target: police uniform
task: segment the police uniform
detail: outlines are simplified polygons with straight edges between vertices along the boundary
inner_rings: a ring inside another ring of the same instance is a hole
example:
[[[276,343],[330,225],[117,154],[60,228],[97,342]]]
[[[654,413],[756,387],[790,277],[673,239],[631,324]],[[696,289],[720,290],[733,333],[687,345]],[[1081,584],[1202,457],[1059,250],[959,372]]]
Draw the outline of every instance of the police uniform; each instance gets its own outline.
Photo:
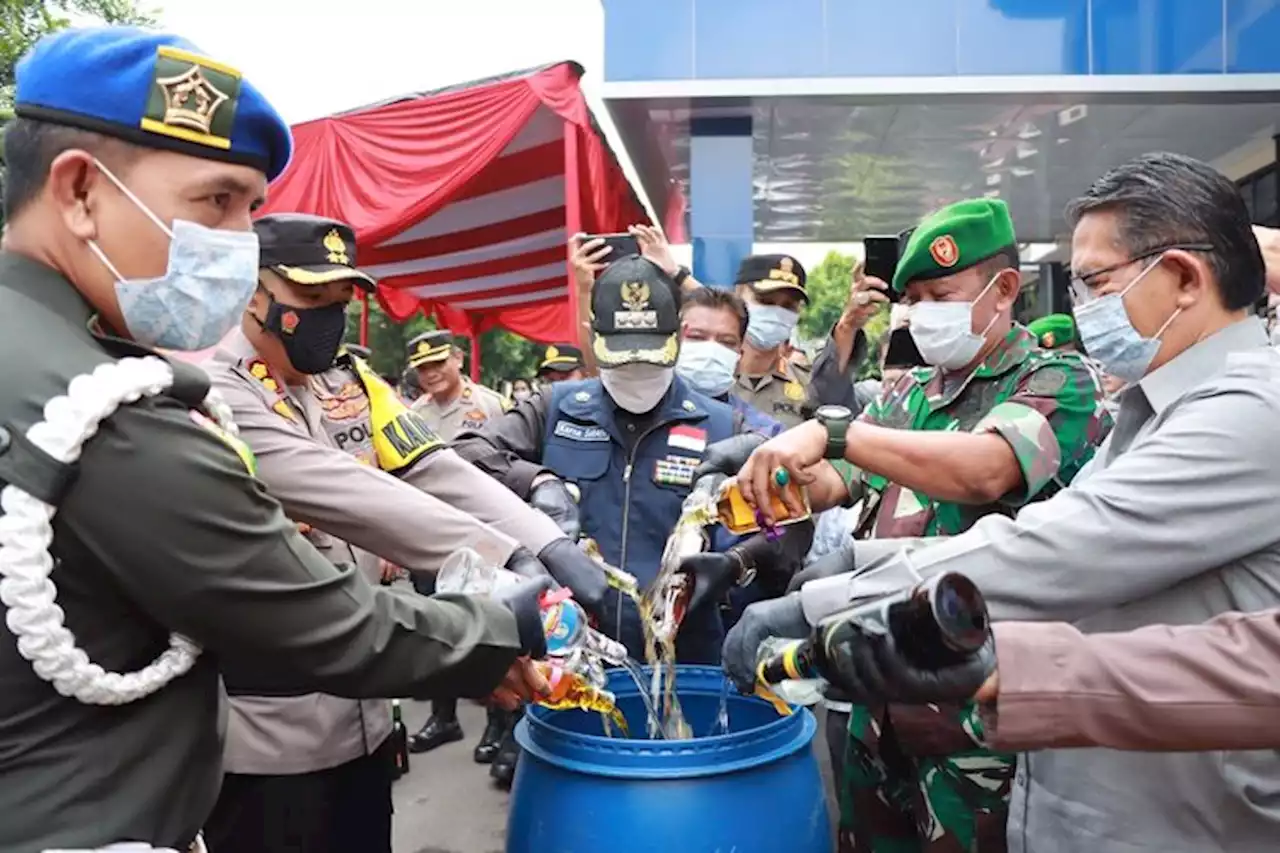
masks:
[[[214,384],[232,408],[243,437],[258,459],[259,476],[294,520],[304,524],[309,541],[336,565],[359,565],[373,584],[379,577],[375,561],[361,559],[353,546],[411,569],[434,569],[455,549],[470,545],[496,566],[506,563],[519,540],[538,549],[559,535],[558,528],[526,509],[515,497],[444,449],[442,444],[363,361],[342,352],[333,368],[309,377],[304,385],[288,387],[240,331],[226,340],[209,367]],[[317,844],[327,837],[343,838],[369,851],[389,849],[390,812],[389,705],[315,694],[298,697],[259,696],[227,677],[232,698],[223,793],[207,830],[212,850],[283,850],[279,842],[255,841],[262,825]],[[371,289],[374,281],[355,267],[355,234],[342,222],[301,214],[266,216],[256,222],[262,265],[302,287],[346,280]],[[461,503],[511,520],[507,536],[456,507]],[[338,797],[357,779],[360,796]],[[332,798],[348,802],[341,810],[322,806]]]
[[[482,432],[463,433],[453,442],[456,450],[521,495],[528,496],[534,480],[547,471],[578,487],[583,535],[596,540],[606,561],[634,575],[643,586],[656,577],[664,544],[680,515],[681,504],[691,490],[693,473],[707,445],[744,430],[741,419],[730,407],[694,391],[677,375],[655,411],[636,416],[616,406],[599,379],[554,383],[551,390],[520,403]],[[620,260],[603,271],[592,292],[593,352],[602,370],[635,362],[671,367],[677,359],[679,322],[676,289],[660,269],[639,257]],[[690,613],[678,638],[677,655],[683,662],[718,663],[723,630],[713,607]],[[636,658],[644,655],[638,615],[629,599],[618,606],[619,595],[609,605],[614,609],[601,620],[601,628],[625,643]]]
[[[460,393],[456,399],[444,404],[434,398],[420,397],[413,404],[413,409],[418,412],[432,429],[448,442],[461,431],[482,429],[489,420],[500,416],[509,407],[501,395],[462,376]],[[451,334],[447,330],[432,330],[416,337],[408,343],[407,364],[413,370],[447,360],[455,353]]]
[[[810,413],[825,401],[817,399],[816,392],[811,393],[811,370],[799,365],[780,352],[776,362],[768,373],[759,376],[737,375],[732,393],[759,411],[788,427],[796,426],[808,418]],[[748,287],[757,294],[791,291],[808,300],[805,288],[806,276],[802,265],[789,255],[757,255],[745,258],[740,265],[735,285]]]
[[[543,358],[537,369],[537,376],[541,379],[546,377],[550,374],[568,374],[584,367],[583,354],[578,347],[568,344],[552,344],[545,349]]]
[[[1065,486],[1091,458],[1110,427],[1096,373],[1077,353],[1041,349],[1028,329],[1014,324],[1001,345],[965,375],[945,374],[936,366],[912,369],[861,412],[860,421],[896,429],[997,433],[1009,443],[1022,473],[1022,485],[989,506],[934,499],[841,460],[832,463],[844,478],[852,500],[863,500],[857,534],[876,540],[958,535],[988,514],[1010,515],[1020,506],[1049,497]],[[984,750],[976,730],[977,707],[970,705],[852,709],[843,774],[841,849],[885,853],[901,851],[1003,851],[1014,756]],[[901,294],[912,281],[948,276],[977,265],[1016,244],[1012,222],[1004,202],[982,199],[955,203],[928,216],[910,236],[891,285]]]
[[[0,530],[0,566],[33,545],[13,538],[12,526],[43,522],[23,508],[33,499],[57,509],[51,544],[57,610],[3,579],[9,630],[45,639],[20,651],[9,632],[0,641],[0,849],[97,848],[125,840],[186,851],[213,807],[222,780],[223,674],[241,684],[282,691],[324,690],[351,696],[426,695],[442,690],[483,697],[494,688],[521,650],[515,617],[499,604],[462,598],[430,601],[375,588],[351,572],[339,571],[303,537],[254,473],[253,455],[216,421],[223,407],[204,403],[209,382],[202,372],[112,336],[71,282],[49,266],[13,253],[0,253],[0,360],[27,368],[6,371],[0,383],[0,478],[5,484],[6,530]],[[129,28],[70,29],[42,39],[17,67],[16,111],[20,118],[78,127],[190,156],[251,166],[273,179],[289,160],[291,141],[286,123],[246,79],[177,37]],[[77,654],[39,671],[28,658],[58,652],[67,636],[44,633],[50,618],[62,621],[89,660],[109,671],[146,674],[114,681],[88,670]],[[84,441],[76,464],[54,461],[55,447],[52,433]],[[96,430],[77,423],[97,419],[106,393],[125,395]],[[47,402],[68,393],[82,399],[80,406],[44,409]]]

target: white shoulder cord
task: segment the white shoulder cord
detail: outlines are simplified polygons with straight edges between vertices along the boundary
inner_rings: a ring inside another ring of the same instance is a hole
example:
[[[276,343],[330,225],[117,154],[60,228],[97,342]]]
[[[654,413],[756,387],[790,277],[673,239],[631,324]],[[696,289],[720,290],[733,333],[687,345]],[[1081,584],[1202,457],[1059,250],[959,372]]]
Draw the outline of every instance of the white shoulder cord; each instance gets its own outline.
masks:
[[[7,609],[6,625],[16,637],[19,654],[30,661],[37,675],[50,683],[61,694],[91,705],[121,705],[147,697],[192,668],[201,650],[191,641],[175,634],[170,637],[169,648],[147,667],[132,673],[111,673],[90,661],[64,623],[64,612],[56,603],[56,589],[50,577],[54,562],[48,550],[53,540],[52,521],[56,508],[9,484],[0,493],[0,600]],[[74,377],[66,393],[45,403],[43,420],[30,428],[25,437],[57,461],[70,464],[77,460],[86,441],[95,434],[100,423],[123,405],[167,391],[175,381],[172,367],[159,357],[149,356],[102,364],[90,374]],[[235,435],[229,408],[211,389],[204,406],[223,429]]]

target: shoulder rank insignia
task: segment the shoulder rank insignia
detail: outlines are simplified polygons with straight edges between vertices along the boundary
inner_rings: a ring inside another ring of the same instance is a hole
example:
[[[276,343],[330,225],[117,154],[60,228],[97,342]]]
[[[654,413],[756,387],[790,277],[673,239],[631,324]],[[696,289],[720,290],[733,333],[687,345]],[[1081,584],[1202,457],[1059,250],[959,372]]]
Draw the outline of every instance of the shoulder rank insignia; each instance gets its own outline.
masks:
[[[251,476],[256,476],[257,472],[256,459],[252,451],[246,443],[231,434],[210,418],[197,410],[189,410],[189,414],[193,422],[219,439],[234,451],[243,463],[246,469]]]
[[[682,404],[682,408],[687,412],[692,412],[696,410],[696,405],[690,400],[685,399]]]
[[[284,392],[283,386],[272,376],[266,363],[260,359],[252,359],[245,364],[250,375],[259,382],[268,393],[279,397],[271,403],[271,409],[286,419],[291,421],[298,422],[298,415],[283,396]]]
[[[590,394],[585,391],[578,391],[574,396],[575,402],[584,403],[588,402],[590,399]]]

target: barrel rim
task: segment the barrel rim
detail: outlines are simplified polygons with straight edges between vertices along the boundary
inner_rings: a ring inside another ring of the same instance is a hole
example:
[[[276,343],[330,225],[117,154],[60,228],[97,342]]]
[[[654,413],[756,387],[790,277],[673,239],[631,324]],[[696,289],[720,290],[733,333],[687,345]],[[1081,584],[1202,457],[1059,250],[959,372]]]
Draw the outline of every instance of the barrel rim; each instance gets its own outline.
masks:
[[[807,708],[799,708],[791,716],[781,716],[760,727],[684,741],[658,741],[612,738],[569,731],[549,722],[561,712],[535,707],[531,707],[514,731],[517,741],[530,756],[560,768],[594,776],[624,779],[675,779],[727,775],[778,762],[808,748],[817,732],[817,721]],[[678,666],[677,683],[680,691],[718,695],[724,676],[717,667]],[[636,690],[618,691],[621,696]]]

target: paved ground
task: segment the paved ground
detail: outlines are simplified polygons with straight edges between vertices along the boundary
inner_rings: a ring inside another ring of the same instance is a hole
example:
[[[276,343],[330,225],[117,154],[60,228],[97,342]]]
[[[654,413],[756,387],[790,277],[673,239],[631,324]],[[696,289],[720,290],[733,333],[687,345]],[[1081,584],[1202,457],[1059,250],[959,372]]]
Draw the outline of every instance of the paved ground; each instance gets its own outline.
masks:
[[[485,710],[476,705],[462,701],[458,708],[465,735],[464,740],[425,754],[412,756],[410,774],[397,782],[394,791],[395,811],[393,853],[504,853],[508,795],[493,786],[488,775],[488,767],[475,764],[472,759],[472,751],[484,728]],[[429,713],[429,704],[406,702],[404,710],[410,733],[416,731],[425,721]],[[825,778],[829,765],[820,714],[818,734],[814,747]],[[836,808],[829,796],[828,809]],[[832,791],[829,777],[826,790]]]
[[[459,704],[459,715],[465,734],[463,740],[424,754],[411,756],[410,774],[398,781],[394,789],[395,817],[393,843],[394,853],[504,853],[508,795],[492,786],[487,767],[473,763],[472,752],[484,728],[486,715],[482,707],[464,701]],[[427,703],[407,702],[404,707],[406,724],[411,734],[419,729],[428,716],[430,707]]]

